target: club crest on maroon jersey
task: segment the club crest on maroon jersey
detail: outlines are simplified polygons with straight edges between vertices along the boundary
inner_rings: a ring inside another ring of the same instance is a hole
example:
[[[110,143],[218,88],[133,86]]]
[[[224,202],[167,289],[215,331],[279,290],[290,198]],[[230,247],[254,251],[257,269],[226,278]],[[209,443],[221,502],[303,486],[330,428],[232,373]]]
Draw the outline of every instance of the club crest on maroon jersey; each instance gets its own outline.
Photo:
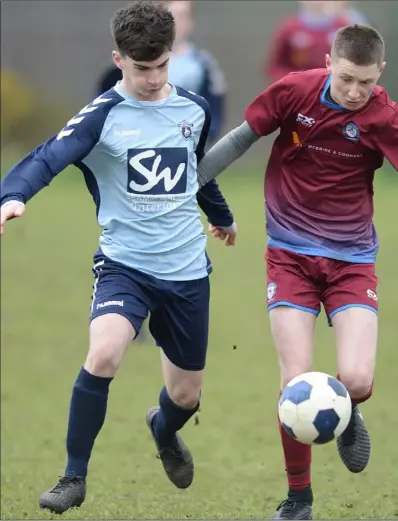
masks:
[[[344,126],[342,131],[345,138],[351,141],[355,142],[359,141],[360,133],[359,129],[355,123],[351,122],[350,122]]]

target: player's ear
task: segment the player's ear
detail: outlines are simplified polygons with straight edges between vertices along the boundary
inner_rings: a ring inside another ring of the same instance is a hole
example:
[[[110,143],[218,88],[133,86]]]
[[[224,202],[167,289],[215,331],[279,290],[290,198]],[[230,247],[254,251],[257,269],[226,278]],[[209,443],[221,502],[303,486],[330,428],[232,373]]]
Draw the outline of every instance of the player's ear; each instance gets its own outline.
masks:
[[[379,72],[380,74],[384,71],[386,66],[386,62],[382,62],[379,68]]]
[[[328,54],[326,54],[325,61],[326,67],[329,73],[331,72],[331,66],[332,60],[330,55]]]
[[[115,65],[120,69],[122,69],[121,64],[121,56],[119,52],[114,50],[113,52],[112,50],[112,58]]]

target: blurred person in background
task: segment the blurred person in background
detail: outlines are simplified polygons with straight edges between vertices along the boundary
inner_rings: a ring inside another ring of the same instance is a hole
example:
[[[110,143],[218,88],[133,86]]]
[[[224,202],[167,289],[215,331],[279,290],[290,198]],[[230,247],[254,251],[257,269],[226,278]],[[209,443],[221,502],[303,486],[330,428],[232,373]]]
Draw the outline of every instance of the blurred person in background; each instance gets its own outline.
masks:
[[[188,91],[192,91],[206,99],[210,106],[212,121],[209,133],[209,144],[214,143],[220,136],[225,117],[226,85],[225,75],[214,57],[207,51],[199,48],[190,40],[194,30],[193,3],[189,0],[166,0],[164,3],[172,13],[176,23],[176,37],[170,59],[169,70],[169,82]],[[121,78],[121,71],[113,65],[100,77],[97,86],[97,95],[104,93],[113,87]]]
[[[330,0],[298,0],[299,12],[288,16],[282,20],[271,38],[270,51],[267,55],[264,69],[267,81],[272,83],[293,71],[300,71],[325,67],[325,55],[330,51],[330,47],[337,30],[341,27],[350,23],[347,13],[347,6],[342,6],[347,2],[337,2]]]
[[[347,19],[349,24],[370,25],[369,20],[361,10],[354,6],[347,0],[337,0],[333,1],[326,2],[329,10],[332,15],[339,16]]]

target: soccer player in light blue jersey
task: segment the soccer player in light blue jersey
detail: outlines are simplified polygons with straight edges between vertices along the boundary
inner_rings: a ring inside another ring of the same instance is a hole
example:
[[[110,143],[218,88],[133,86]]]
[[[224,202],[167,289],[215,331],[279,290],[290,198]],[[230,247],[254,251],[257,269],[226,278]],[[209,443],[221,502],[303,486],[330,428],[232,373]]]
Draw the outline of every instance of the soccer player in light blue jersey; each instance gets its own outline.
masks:
[[[197,164],[203,156],[210,125],[209,105],[203,98],[168,83],[168,64],[175,33],[174,16],[161,4],[139,2],[118,10],[111,23],[114,42],[113,61],[124,72],[121,82],[85,107],[56,135],[38,147],[13,167],[2,182],[1,201],[1,234],[8,219],[23,216],[26,203],[68,165],[74,164],[83,172],[87,186],[95,202],[98,221],[102,229],[93,269],[95,280],[91,312],[89,352],[75,383],[71,399],[67,437],[67,464],[64,474],[55,486],[43,493],[39,501],[40,506],[60,514],[72,507],[80,506],[85,499],[88,464],[96,438],[105,420],[109,388],[128,345],[137,335],[144,319],[150,314],[149,328],[161,350],[165,385],[160,393],[159,405],[148,410],[146,421],[154,440],[167,476],[177,488],[187,488],[193,480],[194,468],[192,457],[178,432],[198,409],[208,340],[210,261],[206,254],[206,239],[197,205],[204,211],[210,223],[210,231],[229,245],[235,244],[236,227],[231,213],[217,185],[213,182],[198,191]]]
[[[170,56],[168,70],[168,79],[171,83],[188,91],[192,91],[204,98],[208,102],[211,114],[211,122],[208,135],[208,147],[220,137],[226,114],[226,107],[227,85],[225,76],[214,56],[207,51],[194,44],[191,40],[192,34],[195,30],[194,7],[190,0],[166,0],[164,3],[171,12],[175,22],[175,38]],[[122,79],[122,70],[113,63],[100,77],[96,86],[96,95],[99,96],[111,89],[116,83]],[[148,336],[146,320],[136,340],[146,341]]]

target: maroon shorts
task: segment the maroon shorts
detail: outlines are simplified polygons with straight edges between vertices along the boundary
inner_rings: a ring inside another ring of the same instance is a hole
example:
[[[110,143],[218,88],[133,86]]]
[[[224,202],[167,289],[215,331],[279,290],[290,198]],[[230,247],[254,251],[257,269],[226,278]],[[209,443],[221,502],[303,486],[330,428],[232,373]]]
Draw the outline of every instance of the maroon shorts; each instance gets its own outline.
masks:
[[[377,287],[378,281],[375,271],[375,264],[352,263],[316,256],[309,256],[278,248],[268,247],[265,256],[267,263],[267,298],[268,310],[278,306],[289,306],[316,314],[320,313],[322,303],[329,320],[338,312],[351,307],[361,307],[369,309],[377,313],[378,309]]]

